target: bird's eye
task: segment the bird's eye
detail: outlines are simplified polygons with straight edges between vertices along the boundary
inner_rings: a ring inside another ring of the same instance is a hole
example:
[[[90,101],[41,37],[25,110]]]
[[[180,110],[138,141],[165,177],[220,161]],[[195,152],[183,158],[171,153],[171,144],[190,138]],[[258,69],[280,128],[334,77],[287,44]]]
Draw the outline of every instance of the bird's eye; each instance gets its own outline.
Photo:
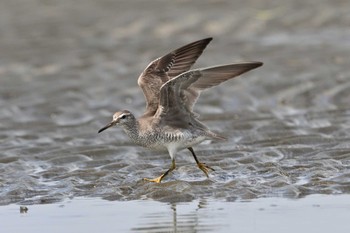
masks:
[[[124,119],[126,118],[126,115],[123,115],[119,118]]]

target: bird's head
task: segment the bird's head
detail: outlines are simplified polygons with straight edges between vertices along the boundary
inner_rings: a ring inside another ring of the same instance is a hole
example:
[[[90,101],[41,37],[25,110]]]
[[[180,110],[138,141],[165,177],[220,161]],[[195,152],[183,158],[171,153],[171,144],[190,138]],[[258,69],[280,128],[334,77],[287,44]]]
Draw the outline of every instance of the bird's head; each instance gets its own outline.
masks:
[[[98,133],[100,133],[105,130],[111,127],[116,126],[122,126],[127,124],[133,121],[134,120],[134,116],[133,115],[130,111],[126,110],[122,110],[124,111],[119,111],[113,114],[113,120],[108,124],[99,130]]]

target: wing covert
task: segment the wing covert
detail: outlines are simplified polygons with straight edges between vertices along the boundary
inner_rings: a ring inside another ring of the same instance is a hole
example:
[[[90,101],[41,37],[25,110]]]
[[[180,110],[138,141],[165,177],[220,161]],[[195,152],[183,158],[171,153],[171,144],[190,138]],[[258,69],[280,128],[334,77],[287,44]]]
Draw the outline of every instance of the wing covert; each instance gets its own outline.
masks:
[[[146,111],[144,115],[153,115],[157,110],[159,102],[159,95],[161,86],[169,80],[184,72],[188,71],[198,58],[203,52],[203,51],[213,38],[207,38],[197,41],[193,42],[177,49],[151,62],[144,71],[143,71],[138,80],[138,84],[143,91],[144,95],[146,99]]]

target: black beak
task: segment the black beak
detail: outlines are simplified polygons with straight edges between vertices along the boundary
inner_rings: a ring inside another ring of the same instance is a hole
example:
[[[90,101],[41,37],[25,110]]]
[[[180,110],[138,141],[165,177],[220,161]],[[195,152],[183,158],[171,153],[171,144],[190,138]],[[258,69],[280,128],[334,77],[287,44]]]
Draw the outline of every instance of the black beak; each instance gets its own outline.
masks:
[[[115,125],[115,122],[113,121],[111,122],[99,130],[98,133],[100,133],[105,130]]]

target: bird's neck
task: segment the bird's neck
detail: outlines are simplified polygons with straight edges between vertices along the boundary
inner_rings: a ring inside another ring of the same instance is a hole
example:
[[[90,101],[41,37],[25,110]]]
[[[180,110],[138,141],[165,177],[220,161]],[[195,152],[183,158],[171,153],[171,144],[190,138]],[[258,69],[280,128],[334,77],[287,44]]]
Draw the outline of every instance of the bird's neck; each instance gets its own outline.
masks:
[[[122,127],[124,131],[128,136],[130,138],[136,143],[140,140],[140,128],[139,123],[135,118],[134,120],[129,122],[125,123]]]

